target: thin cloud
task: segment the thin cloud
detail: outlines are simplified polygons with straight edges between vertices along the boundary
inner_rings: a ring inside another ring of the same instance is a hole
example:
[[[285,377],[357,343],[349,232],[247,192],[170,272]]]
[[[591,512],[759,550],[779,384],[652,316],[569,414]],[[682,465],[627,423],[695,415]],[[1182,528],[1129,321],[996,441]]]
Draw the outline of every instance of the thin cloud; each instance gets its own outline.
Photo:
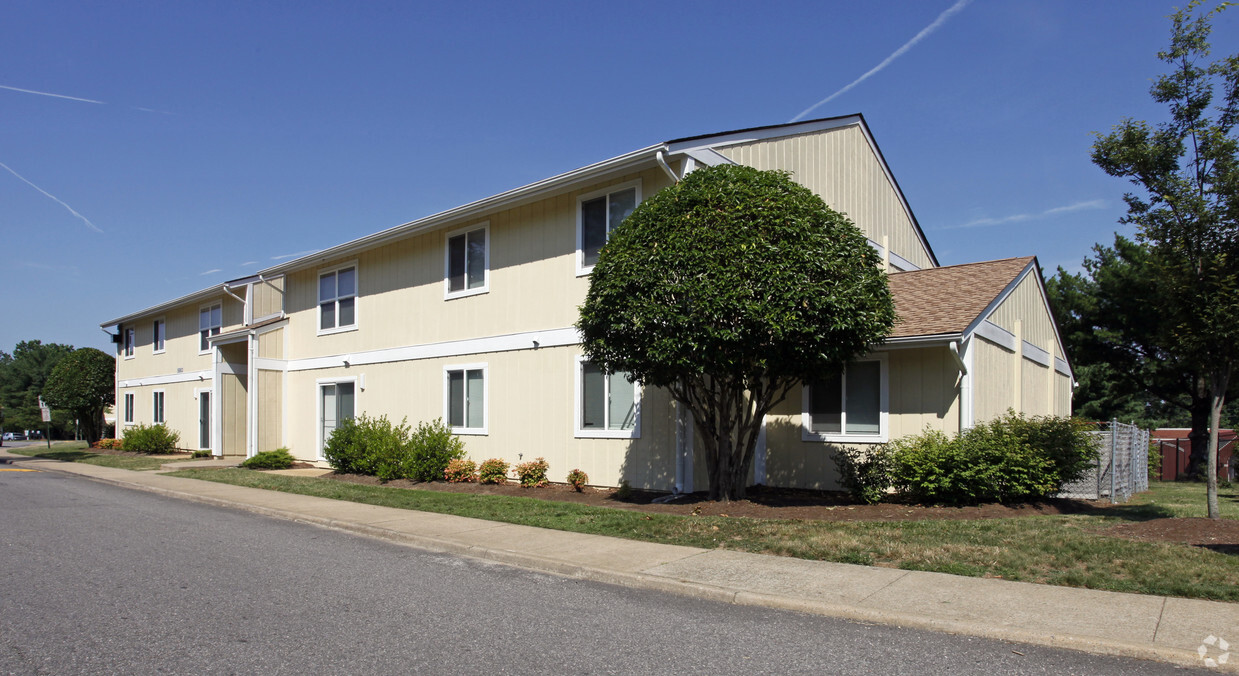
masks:
[[[205,276],[217,273],[222,272],[222,269],[214,268],[216,269],[211,269],[200,273],[200,276]]]
[[[793,118],[788,122],[796,122],[804,118],[814,110],[848,91],[882,70],[895,60],[938,29],[952,16],[966,7],[972,0],[958,0],[955,4],[943,12],[930,24],[876,66],[846,86],[808,108]]]
[[[275,261],[290,259],[314,253],[318,250],[308,250],[291,254],[287,254],[275,256],[271,257],[271,260],[277,260]]]
[[[996,218],[986,217],[960,224],[938,228],[940,230],[946,230],[985,227],[1034,220],[1038,220],[1062,214],[1085,210],[1106,208],[1107,202],[1099,199],[1075,203],[1068,205],[1056,207],[1037,213],[1021,213]]]
[[[102,105],[107,105],[106,102],[90,99],[64,95],[47,92],[26,89],[2,85],[0,85],[0,89],[56,98]]]
[[[91,221],[64,202],[27,179],[2,162],[0,162],[0,168],[4,169],[19,179],[62,206],[75,216],[80,219],[91,229],[99,233],[103,233],[104,231],[91,222]]]
[[[251,266],[259,264],[258,263],[258,261],[247,261],[240,264],[243,267],[247,267]]]

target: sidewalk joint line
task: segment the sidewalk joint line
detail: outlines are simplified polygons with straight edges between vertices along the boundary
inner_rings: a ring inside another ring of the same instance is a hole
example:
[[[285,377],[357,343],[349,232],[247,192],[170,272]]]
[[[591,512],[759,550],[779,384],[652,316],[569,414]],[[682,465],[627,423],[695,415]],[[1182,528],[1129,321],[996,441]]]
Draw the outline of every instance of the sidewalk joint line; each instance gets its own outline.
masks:
[[[1169,600],[1169,597],[1163,597],[1161,605],[1155,626],[1152,642],[1156,644],[1158,633],[1160,629],[1160,625],[1163,618],[1166,606]]]
[[[903,574],[893,579],[889,582],[858,601],[858,604],[862,604],[866,602],[875,595],[883,591],[890,586],[910,575],[912,571],[902,571]]]

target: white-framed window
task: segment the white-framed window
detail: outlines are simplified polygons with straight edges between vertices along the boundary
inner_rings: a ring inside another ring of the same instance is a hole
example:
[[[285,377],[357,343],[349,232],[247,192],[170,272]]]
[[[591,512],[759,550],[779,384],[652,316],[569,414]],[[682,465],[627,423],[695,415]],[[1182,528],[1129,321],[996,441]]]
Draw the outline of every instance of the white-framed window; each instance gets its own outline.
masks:
[[[358,288],[357,266],[354,261],[332,269],[318,272],[318,303],[319,313],[318,336],[357,329],[357,309],[356,304]]]
[[[153,392],[153,415],[152,419],[154,424],[161,424],[165,422],[165,392],[161,390],[157,390]]]
[[[444,417],[452,431],[457,434],[487,434],[487,364],[448,365],[444,369],[445,378],[444,387]]]
[[[212,423],[211,402],[212,390],[200,388],[195,390],[195,394],[198,406],[198,448],[204,450],[210,450],[211,446],[211,427]]]
[[[355,417],[357,383],[354,377],[344,379],[321,379],[316,381],[318,402],[319,436],[319,457],[322,458],[322,451],[334,430],[344,421]]]
[[[447,299],[478,294],[487,292],[489,287],[489,224],[481,223],[447,233],[445,249],[445,295]]]
[[[219,302],[214,304],[201,306],[200,311],[199,329],[200,337],[199,354],[210,352],[210,345],[208,340],[210,336],[218,335],[222,329],[222,306]]]
[[[803,389],[802,416],[802,440],[809,441],[849,442],[860,443],[885,443],[889,438],[888,417],[889,411],[888,372],[886,355],[879,354],[849,363],[841,374],[807,384]]]
[[[152,328],[152,345],[154,354],[165,353],[166,337],[166,322],[162,317],[153,321]]]
[[[577,222],[577,241],[576,260],[578,276],[588,274],[597,261],[600,250],[609,238],[610,234],[635,208],[641,201],[641,181],[634,181],[587,194],[578,197]]]
[[[130,327],[125,329],[124,334],[123,354],[126,359],[133,358],[135,354],[136,332],[135,328]]]
[[[596,365],[583,357],[578,357],[575,389],[576,409],[575,436],[589,438],[640,438],[640,412],[641,390],[639,383],[629,382],[625,371],[607,375]]]
[[[134,415],[135,395],[132,393],[124,393],[124,424],[134,424]]]

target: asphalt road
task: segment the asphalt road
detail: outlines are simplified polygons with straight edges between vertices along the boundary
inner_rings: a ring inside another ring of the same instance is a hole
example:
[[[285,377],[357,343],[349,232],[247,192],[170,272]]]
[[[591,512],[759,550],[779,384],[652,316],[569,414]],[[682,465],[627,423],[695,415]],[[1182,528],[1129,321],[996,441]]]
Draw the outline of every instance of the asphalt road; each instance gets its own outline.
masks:
[[[350,534],[152,495],[49,472],[15,472],[0,464],[0,674],[160,673],[169,674],[295,673],[682,674],[1168,674],[1188,671],[1157,663],[1095,656],[997,641],[869,625],[795,613],[729,605],[568,579],[418,550]]]

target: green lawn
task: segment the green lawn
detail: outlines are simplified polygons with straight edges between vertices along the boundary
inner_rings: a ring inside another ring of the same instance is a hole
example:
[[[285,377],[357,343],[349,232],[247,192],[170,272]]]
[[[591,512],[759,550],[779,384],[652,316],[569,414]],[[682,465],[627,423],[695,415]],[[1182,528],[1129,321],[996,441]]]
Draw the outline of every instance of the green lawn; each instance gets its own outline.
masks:
[[[75,462],[138,471],[156,470],[166,463],[182,461],[189,458],[155,458],[148,456],[123,456],[90,452],[87,442],[52,442],[51,450],[44,445],[16,448],[4,447],[11,453],[28,456],[71,462]]]
[[[1096,515],[1040,516],[969,521],[859,522],[846,523],[654,514],[525,498],[473,495],[359,485],[326,479],[275,475],[239,469],[186,469],[172,475],[370,504],[458,515],[489,520],[662,543],[745,551],[805,558],[1140,593],[1233,601],[1239,601],[1239,557],[1179,544],[1139,542],[1098,534],[1111,525],[1166,516],[1204,516],[1204,487],[1194,484],[1160,484],[1130,503],[1109,508]],[[1228,488],[1220,493],[1226,518],[1239,518],[1239,493]]]

